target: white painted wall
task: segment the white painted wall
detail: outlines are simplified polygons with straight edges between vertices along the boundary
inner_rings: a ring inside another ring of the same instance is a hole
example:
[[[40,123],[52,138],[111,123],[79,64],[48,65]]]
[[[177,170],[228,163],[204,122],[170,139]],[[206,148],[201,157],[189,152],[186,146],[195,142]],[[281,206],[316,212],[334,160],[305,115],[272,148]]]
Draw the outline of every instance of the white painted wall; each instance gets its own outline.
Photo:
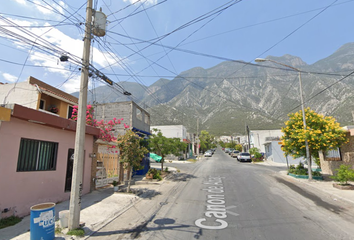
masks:
[[[250,131],[250,136],[251,146],[258,148],[261,152],[265,152],[265,148],[264,145],[265,143],[271,141],[268,139],[267,141],[267,138],[274,137],[278,137],[280,138],[283,134],[280,129],[278,130],[254,130]]]
[[[180,138],[181,140],[186,139],[187,139],[187,133],[186,128],[182,125],[163,125],[159,126],[150,126],[150,130],[154,129],[155,128],[160,130],[163,135],[164,136],[168,138]]]
[[[266,159],[269,161],[277,162],[278,163],[282,163],[286,164],[287,163],[286,158],[284,152],[281,148],[281,146],[279,143],[279,141],[269,141],[265,146],[265,151]],[[287,158],[288,160],[288,164],[291,165],[295,165],[299,164],[300,160],[302,162],[304,162],[305,159],[301,157],[302,158],[295,158],[295,160],[292,156],[288,156]]]
[[[27,82],[21,82],[16,84],[0,84],[0,104],[13,104],[15,103],[29,108],[36,109],[37,107],[38,97],[39,93],[36,87],[31,85],[26,81]]]

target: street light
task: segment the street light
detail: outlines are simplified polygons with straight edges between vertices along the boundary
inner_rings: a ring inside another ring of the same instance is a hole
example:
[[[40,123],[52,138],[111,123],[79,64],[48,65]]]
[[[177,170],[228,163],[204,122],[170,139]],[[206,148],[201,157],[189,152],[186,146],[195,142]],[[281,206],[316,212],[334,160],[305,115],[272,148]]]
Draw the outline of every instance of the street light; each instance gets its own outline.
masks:
[[[269,59],[260,58],[256,58],[255,61],[256,62],[263,62],[267,61],[287,67],[294,70],[298,72],[299,80],[300,94],[301,104],[303,119],[303,125],[305,132],[306,130],[306,119],[305,115],[304,102],[302,86],[301,74],[301,70],[299,70],[299,69],[282,63]],[[305,141],[306,153],[306,157],[308,164],[308,172],[309,180],[312,180],[311,163],[309,156],[309,148],[307,139],[305,134]]]

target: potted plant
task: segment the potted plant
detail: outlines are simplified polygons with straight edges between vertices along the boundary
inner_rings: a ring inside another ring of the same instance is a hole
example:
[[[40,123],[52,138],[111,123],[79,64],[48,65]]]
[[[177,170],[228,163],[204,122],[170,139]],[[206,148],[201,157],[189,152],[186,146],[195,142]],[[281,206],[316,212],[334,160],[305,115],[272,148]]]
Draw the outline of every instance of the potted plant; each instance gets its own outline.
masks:
[[[146,179],[153,179],[154,175],[155,173],[156,175],[156,169],[152,168],[150,168],[147,173],[146,175]]]
[[[118,182],[114,180],[112,183],[113,187],[114,187],[114,191],[117,192],[118,190]]]
[[[337,173],[333,176],[329,177],[340,183],[335,183],[332,185],[336,188],[344,190],[354,190],[354,185],[348,183],[348,181],[354,181],[354,170],[349,166],[343,164],[339,167],[341,168],[336,169]]]
[[[58,112],[58,108],[55,106],[51,106],[49,109],[50,112],[57,114]]]

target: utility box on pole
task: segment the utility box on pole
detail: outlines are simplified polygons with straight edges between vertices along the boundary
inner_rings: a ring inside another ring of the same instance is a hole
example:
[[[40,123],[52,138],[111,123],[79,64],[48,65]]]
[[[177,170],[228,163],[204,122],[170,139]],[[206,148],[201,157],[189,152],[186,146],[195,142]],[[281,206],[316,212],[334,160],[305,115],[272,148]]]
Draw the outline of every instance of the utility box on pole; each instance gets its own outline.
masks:
[[[96,36],[101,37],[105,36],[106,32],[106,29],[107,17],[102,11],[101,13],[101,8],[100,11],[95,11],[94,14],[93,29],[92,33]]]

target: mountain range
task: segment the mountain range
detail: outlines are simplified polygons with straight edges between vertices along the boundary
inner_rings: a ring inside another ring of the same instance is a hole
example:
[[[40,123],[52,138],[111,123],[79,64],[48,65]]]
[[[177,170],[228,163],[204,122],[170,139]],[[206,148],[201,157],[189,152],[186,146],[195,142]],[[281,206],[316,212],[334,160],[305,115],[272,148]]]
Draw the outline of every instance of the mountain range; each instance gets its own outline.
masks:
[[[256,64],[239,61],[226,61],[207,69],[196,67],[183,72],[171,80],[160,78],[154,84],[147,86],[132,82],[119,82],[120,86],[133,95],[129,96],[119,94],[109,86],[101,86],[94,89],[89,93],[88,101],[101,103],[127,101],[133,100],[150,113],[151,117],[151,125],[161,125],[184,124],[189,132],[206,130],[215,135],[243,135],[247,125],[251,130],[272,129],[279,129],[287,119],[287,114],[301,109],[299,87],[299,72],[287,67],[268,61]],[[334,117],[343,125],[349,125],[353,123],[354,63],[354,43],[347,43],[331,55],[310,65],[305,63],[301,58],[295,56],[287,55],[281,57],[267,56],[268,59],[299,69],[301,73],[305,106],[325,115],[330,115]],[[72,95],[78,96],[78,92]]]

